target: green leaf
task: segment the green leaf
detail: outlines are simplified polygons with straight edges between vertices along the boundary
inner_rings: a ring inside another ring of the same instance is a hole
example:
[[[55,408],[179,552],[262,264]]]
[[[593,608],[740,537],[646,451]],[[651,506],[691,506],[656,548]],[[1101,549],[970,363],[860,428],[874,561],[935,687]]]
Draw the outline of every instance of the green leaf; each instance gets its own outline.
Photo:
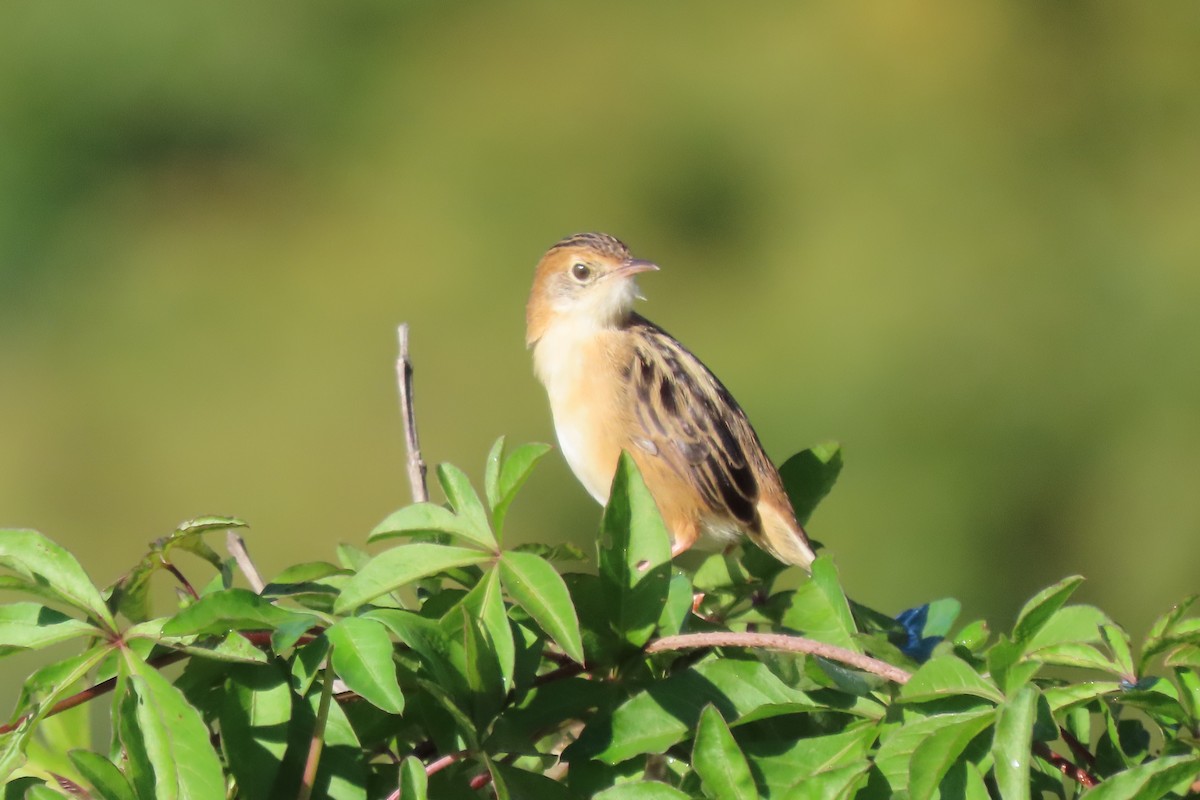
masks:
[[[489,541],[487,548],[493,550],[497,547],[496,540],[489,525],[488,514],[466,475],[461,470],[449,463],[444,463],[437,466],[437,475],[445,496],[457,515],[465,525],[473,529],[477,538]]]
[[[1124,678],[1131,681],[1136,681],[1137,674],[1134,666],[1129,635],[1124,629],[1114,623],[1106,623],[1101,626],[1101,635],[1112,656],[1114,662]]]
[[[264,594],[269,594],[272,587],[276,587],[276,592],[281,587],[292,584],[303,584],[315,581],[334,575],[347,574],[348,570],[326,561],[312,561],[299,563],[286,568],[274,577],[263,590]]]
[[[28,649],[37,649],[81,636],[101,637],[103,632],[94,626],[66,615],[54,609],[36,603],[24,602],[15,602],[0,605],[0,656]]]
[[[599,568],[606,595],[616,603],[613,625],[627,643],[635,647],[642,647],[653,633],[669,589],[670,567],[670,539],[656,504],[645,484],[632,457],[624,451],[618,463],[601,527],[602,533]]]
[[[994,715],[987,714],[979,717],[968,717],[938,728],[914,749],[910,766],[909,791],[911,800],[929,800],[935,796],[940,783],[973,739],[989,727]]]
[[[328,707],[323,736],[324,748],[321,754],[312,796],[324,800],[367,800],[367,775],[363,745],[359,740],[340,703],[332,702]],[[301,775],[315,728],[321,693],[317,686],[307,696],[293,703],[294,714],[288,728],[288,751],[280,772],[280,779],[271,798],[290,798],[298,796],[298,780]]]
[[[1075,575],[1064,579],[1040,592],[1026,603],[1019,615],[1013,631],[1013,641],[1023,646],[1032,639],[1063,605],[1081,584],[1085,578]]]
[[[699,775],[708,796],[718,800],[752,800],[759,796],[748,764],[720,713],[711,704],[702,710],[696,733],[692,762],[693,767]]]
[[[987,641],[991,634],[985,620],[977,620],[961,628],[954,638],[954,644],[972,652],[977,652]]]
[[[806,735],[812,727],[811,722],[793,717],[783,717],[755,725],[739,735],[739,742],[757,778],[764,786],[764,794],[771,797],[846,798],[853,796],[852,788],[862,782],[869,767],[868,753],[879,732],[875,724],[852,724],[840,732],[826,735]]]
[[[1038,690],[1036,686],[1025,684],[998,708],[995,732],[992,745],[996,782],[1001,796],[1008,800],[1027,800],[1030,796],[1030,764],[1034,725],[1037,714]]]
[[[668,596],[665,602],[657,626],[659,637],[674,635],[681,633],[691,614],[695,597],[692,584],[687,575],[676,569],[670,577]]]
[[[490,450],[485,462],[484,484],[485,494],[489,507],[494,509],[500,498],[500,474],[504,456],[506,437],[502,434],[494,443]]]
[[[1200,598],[1200,595],[1191,595],[1183,600],[1157,619],[1147,634],[1139,664],[1138,674],[1144,673],[1148,662],[1152,657],[1164,649],[1164,639],[1169,639],[1174,628]]]
[[[489,760],[488,766],[494,780],[497,775],[504,782],[511,800],[579,800],[579,796],[567,788],[563,783],[537,773]],[[403,800],[407,800],[407,795],[402,795]]]
[[[30,710],[30,717],[8,733],[0,735],[0,778],[7,776],[23,762],[28,739],[47,712],[79,681],[112,651],[112,646],[104,642],[82,653],[40,668],[27,679],[18,702],[18,711],[22,710],[32,703],[34,695],[46,694],[38,698],[36,707]]]
[[[346,585],[334,606],[335,613],[344,614],[376,598],[422,578],[453,568],[483,563],[494,558],[491,554],[472,549],[427,543],[413,543],[389,549],[372,558]]]
[[[1169,794],[1177,783],[1195,777],[1200,770],[1200,756],[1192,755],[1162,757],[1142,764],[1110,777],[1087,793],[1087,800],[1156,800]]]
[[[1049,665],[1076,667],[1097,670],[1119,675],[1120,670],[1113,661],[1094,647],[1084,644],[1065,643],[1041,648],[1026,655],[1028,661]]]
[[[362,618],[376,620],[388,627],[402,642],[416,652],[436,682],[447,692],[458,695],[467,692],[465,677],[460,673],[460,665],[465,662],[461,642],[453,639],[441,625],[411,612],[392,609],[374,609],[362,615]]]
[[[498,537],[501,533],[508,509],[515,497],[532,472],[533,467],[552,449],[549,445],[538,443],[528,443],[518,447],[504,459],[497,481],[495,498],[489,492],[489,500],[492,507],[493,524]]]
[[[233,588],[217,591],[205,596],[170,619],[162,627],[163,636],[173,636],[223,634],[231,630],[247,630],[270,629],[293,622],[310,626],[320,624],[320,619],[313,615],[284,609],[247,589]]]
[[[189,704],[181,692],[156,670],[129,650],[125,650],[123,663],[128,671],[129,709],[135,714],[136,728],[128,727],[128,719],[122,729],[122,740],[128,752],[139,751],[153,773],[152,796],[157,800],[183,800],[193,798],[219,800],[224,797],[225,788],[222,768],[210,741],[209,732],[196,709]],[[134,782],[140,796],[145,796],[143,785]]]
[[[1164,665],[1170,667],[1190,667],[1194,669],[1200,670],[1200,645],[1190,644],[1181,644],[1168,652],[1164,659]]]
[[[819,502],[829,493],[836,481],[843,465],[840,443],[831,441],[819,444],[790,457],[778,470],[799,523],[805,525]]]
[[[994,684],[974,671],[967,663],[952,655],[939,655],[922,665],[907,683],[900,689],[900,700],[907,702],[924,702],[957,695],[970,695],[980,697],[995,703],[1003,702],[1004,696]]]
[[[622,783],[593,795],[593,800],[690,800],[688,795],[664,783],[650,780],[636,782]]]
[[[1073,605],[1061,608],[1046,618],[1035,635],[1025,640],[1025,651],[1027,655],[1036,653],[1039,649],[1064,643],[1081,644],[1097,643],[1101,641],[1101,626],[1111,623],[1108,616],[1092,605]]]
[[[248,528],[248,523],[238,518],[218,515],[202,515],[183,522],[178,525],[173,536],[179,536],[196,535],[216,530],[223,530],[243,528]]]
[[[238,797],[244,800],[267,800],[271,797],[287,748],[287,729],[293,714],[292,695],[287,676],[275,666],[265,668],[249,667],[235,667],[229,670],[219,714],[222,747],[231,772],[238,782]]]
[[[1194,724],[1196,720],[1200,720],[1200,672],[1200,668],[1184,668],[1180,667],[1173,670],[1178,687],[1178,692],[1181,704],[1187,709],[1188,713]]]
[[[614,765],[638,754],[661,752],[690,736],[704,707],[710,703],[716,706],[724,718],[740,723],[744,719],[764,719],[774,715],[826,709],[805,693],[788,687],[761,662],[724,659],[703,662],[695,667],[676,672],[635,695],[610,713],[600,715],[590,723],[578,740],[568,751],[570,761],[586,755]]]
[[[315,679],[323,670],[325,666],[325,659],[329,651],[329,644],[327,639],[322,635],[295,650],[290,660],[291,668],[290,673],[292,686],[295,693],[301,696],[307,695]]]
[[[812,577],[796,590],[782,618],[783,626],[800,632],[810,638],[836,645],[858,653],[863,652],[856,638],[857,631],[849,605],[840,585],[836,569],[830,557],[822,556],[812,563]]]
[[[116,623],[101,595],[77,561],[69,552],[36,531],[17,529],[0,529],[0,566],[16,572],[35,593],[43,596],[47,593],[63,602],[83,611],[110,631],[116,631]]]
[[[565,582],[551,565],[537,556],[518,552],[506,552],[501,556],[499,574],[505,590],[511,597],[546,633],[567,655],[578,663],[584,663],[583,646],[578,618]]]
[[[441,505],[425,502],[407,506],[392,513],[374,528],[369,535],[369,541],[377,541],[389,538],[413,536],[434,533],[444,533],[481,546],[489,550],[495,550],[496,542],[489,529],[481,530],[470,520],[455,513]]]
[[[398,683],[393,659],[394,645],[383,625],[373,620],[350,616],[340,620],[324,632],[332,647],[331,657],[333,669],[349,688],[377,707],[391,714],[401,714],[404,707],[404,698]]]
[[[463,658],[461,673],[465,678],[467,687],[471,694],[470,698],[473,721],[477,730],[484,731],[489,728],[494,717],[500,712],[507,689],[504,684],[495,646],[487,630],[479,619],[473,616],[460,605],[455,612],[461,619],[459,626]]]
[[[1120,691],[1120,684],[1114,681],[1094,681],[1048,688],[1044,689],[1043,694],[1051,710],[1056,713],[1061,710],[1067,709],[1077,704],[1088,702],[1095,698]]]
[[[884,731],[875,759],[876,764],[894,793],[907,790],[912,756],[916,748],[938,731],[945,727],[977,721],[982,731],[995,717],[994,709],[989,709],[959,713],[945,713],[917,719]]]
[[[486,629],[496,657],[496,663],[500,670],[501,688],[505,691],[512,689],[515,668],[516,646],[501,588],[499,570],[488,571],[476,585],[460,602],[459,606]],[[457,612],[458,606],[443,616],[442,627],[453,637],[461,640],[464,616]]]
[[[926,619],[923,631],[923,636],[948,636],[954,623],[961,611],[961,602],[954,598],[942,598],[928,603]]]
[[[88,782],[99,795],[100,800],[134,800],[135,796],[131,785],[116,765],[100,754],[80,749],[69,751],[69,758],[82,778]]]
[[[414,756],[407,756],[400,764],[400,799],[405,800],[427,800],[428,781],[424,764]]]

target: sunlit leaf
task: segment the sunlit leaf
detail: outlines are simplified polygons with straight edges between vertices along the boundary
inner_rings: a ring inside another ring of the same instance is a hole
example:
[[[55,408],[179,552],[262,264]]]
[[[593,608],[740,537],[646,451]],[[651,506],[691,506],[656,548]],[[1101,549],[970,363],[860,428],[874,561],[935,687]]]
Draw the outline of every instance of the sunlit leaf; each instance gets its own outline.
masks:
[[[110,630],[116,630],[115,621],[100,593],[72,554],[36,531],[19,529],[0,529],[0,566],[11,570],[37,589],[36,593],[40,595],[45,592],[84,612]]]
[[[428,782],[424,764],[418,759],[412,756],[408,756],[400,764],[400,799],[405,800],[426,800],[427,796]]]
[[[496,541],[491,529],[487,512],[466,475],[452,464],[445,463],[437,465],[438,480],[449,503],[462,522],[473,530],[478,538],[489,541],[488,549],[496,548]]]
[[[334,606],[335,613],[343,614],[380,596],[420,579],[452,568],[482,563],[493,558],[491,554],[472,549],[427,543],[413,543],[391,548],[376,556],[366,563],[346,585]]]
[[[1038,694],[1037,688],[1026,683],[1011,697],[998,707],[995,730],[992,746],[996,783],[1001,795],[1006,800],[1027,800],[1030,796],[1030,761]]]
[[[909,793],[912,800],[929,800],[934,797],[940,783],[974,738],[987,729],[992,722],[992,714],[975,717],[965,717],[938,728],[914,748],[909,769]]]
[[[977,673],[967,663],[952,655],[944,655],[935,657],[920,667],[900,690],[901,699],[908,702],[923,702],[956,695],[973,695],[998,703],[1005,697],[994,684]]]
[[[520,446],[504,457],[495,486],[495,497],[488,495],[492,510],[493,524],[498,537],[501,533],[508,509],[521,487],[527,480],[537,462],[552,449],[549,445],[538,443],[528,443]]]
[[[374,705],[389,713],[400,714],[404,707],[404,698],[398,683],[393,659],[394,645],[383,625],[376,621],[359,617],[348,617],[340,620],[324,632],[332,648],[331,660],[334,670],[350,689]]]
[[[705,707],[701,713],[696,732],[692,758],[693,767],[700,776],[708,795],[716,800],[752,800],[759,796],[748,764],[724,720],[714,706],[710,705]]]
[[[431,533],[445,533],[490,550],[496,549],[496,541],[487,527],[480,528],[474,520],[457,514],[441,505],[425,502],[406,506],[392,513],[376,526],[369,535],[369,541],[377,541],[395,537],[414,536]]]
[[[218,591],[205,596],[170,619],[162,626],[162,633],[167,636],[214,634],[223,634],[231,630],[245,630],[268,629],[292,622],[308,625],[318,624],[321,620],[313,615],[284,609],[249,590],[237,588]]]
[[[579,622],[566,585],[556,570],[549,564],[537,556],[518,552],[505,552],[500,559],[500,577],[506,591],[566,654],[578,663],[583,663],[584,657]]]
[[[152,773],[154,797],[160,800],[204,800],[224,797],[224,778],[220,763],[211,743],[208,730],[196,709],[187,702],[182,693],[155,669],[129,651],[125,651],[124,663],[128,669],[129,709],[136,721],[136,728],[125,726],[122,731],[122,739],[127,751],[141,751]],[[139,796],[144,793],[135,781]]]
[[[855,635],[857,631],[849,605],[839,583],[836,567],[828,556],[822,556],[812,563],[812,578],[799,586],[781,620],[785,626],[801,633],[807,637],[839,646],[855,652],[861,652],[861,647]]]
[[[243,668],[229,670],[219,717],[221,736],[220,743],[231,773],[238,781],[238,797],[248,800],[266,800],[270,798],[287,749],[286,730],[293,714],[291,689],[286,675],[276,668]]]
[[[89,623],[78,620],[54,609],[36,603],[24,602],[15,602],[0,605],[0,656],[27,649],[37,649],[82,636],[101,637],[102,631]]]
[[[599,562],[601,580],[605,585],[606,597],[615,604],[614,628],[631,646],[642,647],[652,634],[669,591],[670,542],[661,515],[632,458],[623,452],[616,471],[602,523],[602,538]]]
[[[1131,768],[1119,774],[1111,776],[1098,786],[1087,793],[1088,800],[1155,800],[1166,796],[1181,781],[1193,778],[1200,773],[1200,755],[1179,755],[1175,756],[1165,756]]]
[[[76,749],[70,751],[68,755],[81,777],[94,787],[102,800],[135,800],[133,789],[126,777],[114,763],[100,754],[86,750]]]

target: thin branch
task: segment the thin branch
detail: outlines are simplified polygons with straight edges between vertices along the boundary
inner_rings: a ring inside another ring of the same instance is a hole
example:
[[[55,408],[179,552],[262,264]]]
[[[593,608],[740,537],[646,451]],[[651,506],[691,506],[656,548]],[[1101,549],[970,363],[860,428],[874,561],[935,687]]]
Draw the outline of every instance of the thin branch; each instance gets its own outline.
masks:
[[[1087,771],[1072,762],[1068,759],[1052,751],[1046,743],[1041,741],[1035,741],[1033,751],[1035,755],[1047,761],[1065,775],[1086,788],[1097,786],[1098,780]]]
[[[651,642],[645,650],[649,653],[717,646],[752,647],[803,653],[820,656],[879,676],[898,684],[905,684],[911,677],[911,673],[883,661],[836,646],[803,637],[783,634],[722,632],[711,632],[668,636]]]
[[[425,768],[426,775],[430,776],[463,759],[469,754],[469,750],[463,750],[443,756],[428,764]]]
[[[60,701],[50,708],[42,717],[46,718],[61,713],[109,692],[113,690],[117,682],[117,678],[113,677],[85,689]],[[149,666],[159,669],[186,658],[189,654],[183,651],[173,651],[146,661]],[[0,735],[10,733],[18,728],[36,712],[29,712],[19,717],[11,723],[0,725]]]
[[[406,442],[408,478],[414,502],[427,502],[429,497],[426,485],[426,467],[422,459],[415,420],[412,391],[413,370],[408,347],[408,324],[404,323],[398,326],[399,356],[396,365],[401,410]]]
[[[1089,751],[1087,747],[1068,731],[1065,727],[1059,726],[1060,736],[1067,745],[1075,757],[1090,767],[1095,767],[1096,763],[1096,757]]]
[[[265,586],[260,574],[250,558],[243,538],[230,528],[226,535],[226,543],[227,549],[247,579],[256,594],[261,594]]]
[[[163,567],[166,569],[176,578],[193,600],[199,600],[199,595],[191,584],[178,568],[172,563],[166,559],[160,556],[159,560]]]
[[[333,678],[330,655],[327,654],[325,659],[324,678],[317,716],[304,769],[301,787],[297,796],[298,800],[310,800],[315,783],[317,771],[324,744],[324,735],[332,696]]]

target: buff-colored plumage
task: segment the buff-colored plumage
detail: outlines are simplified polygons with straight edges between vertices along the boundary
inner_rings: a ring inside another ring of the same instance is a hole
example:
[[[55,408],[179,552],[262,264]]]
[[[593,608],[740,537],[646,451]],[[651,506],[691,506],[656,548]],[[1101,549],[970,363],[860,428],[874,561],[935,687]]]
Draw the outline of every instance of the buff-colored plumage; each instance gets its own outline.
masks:
[[[815,556],[802,527],[797,523],[775,467],[770,462],[744,412],[717,378],[672,336],[631,310],[638,293],[635,276],[658,266],[633,258],[623,243],[605,234],[591,233],[568,237],[551,248],[538,264],[527,309],[527,345],[533,348],[535,372],[547,389],[560,447],[573,472],[592,496],[605,503],[621,450],[633,456],[673,538],[673,554],[689,549],[702,532],[724,539],[742,533],[784,562],[808,568]]]

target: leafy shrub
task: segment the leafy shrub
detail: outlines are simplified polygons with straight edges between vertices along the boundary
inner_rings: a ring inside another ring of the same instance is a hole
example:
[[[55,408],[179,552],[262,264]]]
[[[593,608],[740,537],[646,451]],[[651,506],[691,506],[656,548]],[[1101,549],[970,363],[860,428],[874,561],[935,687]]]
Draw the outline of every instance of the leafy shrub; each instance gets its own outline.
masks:
[[[527,444],[506,454],[502,438],[488,455],[482,500],[459,469],[443,464],[436,473],[449,505],[417,503],[389,515],[371,534],[371,541],[400,540],[377,556],[343,545],[336,563],[304,563],[286,569],[257,592],[234,586],[236,559],[219,557],[205,536],[244,525],[231,517],[192,520],[158,543],[126,577],[102,593],[68,552],[32,530],[0,530],[0,586],[34,598],[0,607],[0,655],[79,640],[84,649],[31,674],[0,740],[0,773],[9,778],[4,797],[181,798],[457,798],[887,798],[1160,798],[1196,792],[1200,763],[1200,622],[1187,599],[1156,622],[1137,656],[1126,633],[1095,606],[1067,604],[1081,578],[1066,578],[1028,601],[1009,634],[993,636],[981,620],[956,627],[957,601],[937,600],[894,619],[847,600],[827,556],[795,590],[778,586],[782,566],[754,548],[709,556],[691,575],[671,563],[668,536],[632,460],[622,460],[603,519],[595,571],[559,571],[582,556],[568,547],[504,546],[504,518],[513,498],[548,447]],[[842,462],[835,446],[796,455],[781,471],[802,521],[831,487]],[[79,748],[79,734],[50,724],[58,710],[111,693],[111,740]],[[155,617],[149,599],[150,579],[165,570],[180,582],[178,608]],[[170,560],[177,549],[201,556],[215,573],[197,590]],[[184,665],[173,679],[161,670],[176,661]]]

